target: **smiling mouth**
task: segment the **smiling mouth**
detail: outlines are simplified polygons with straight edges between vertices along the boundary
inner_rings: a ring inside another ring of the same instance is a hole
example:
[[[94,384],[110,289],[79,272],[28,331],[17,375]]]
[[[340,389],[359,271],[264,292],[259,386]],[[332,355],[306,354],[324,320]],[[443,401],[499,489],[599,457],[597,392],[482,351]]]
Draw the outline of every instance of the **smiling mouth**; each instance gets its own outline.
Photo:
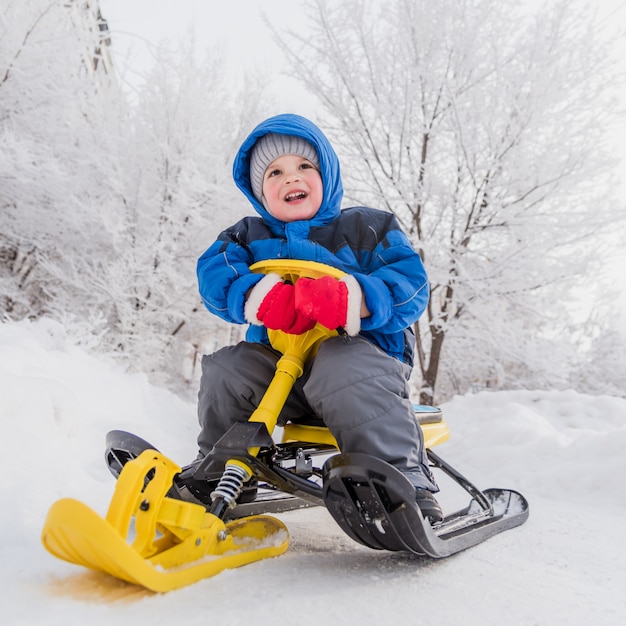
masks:
[[[298,192],[293,192],[286,195],[284,199],[287,202],[293,202],[305,199],[308,195],[303,191],[296,191]]]

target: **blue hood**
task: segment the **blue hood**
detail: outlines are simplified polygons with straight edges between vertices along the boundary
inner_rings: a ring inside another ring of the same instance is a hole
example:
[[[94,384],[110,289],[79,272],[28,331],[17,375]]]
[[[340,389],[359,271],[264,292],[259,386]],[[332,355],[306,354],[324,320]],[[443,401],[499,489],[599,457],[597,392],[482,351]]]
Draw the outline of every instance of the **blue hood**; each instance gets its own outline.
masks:
[[[233,166],[233,177],[236,184],[247,197],[257,212],[269,226],[272,232],[279,234],[284,232],[285,223],[273,217],[254,196],[251,186],[249,172],[250,155],[253,147],[257,140],[268,133],[296,136],[304,139],[314,146],[318,154],[323,188],[323,198],[321,206],[317,214],[307,222],[315,226],[329,223],[339,216],[343,194],[343,188],[341,180],[339,160],[332,146],[320,129],[306,118],[292,114],[282,114],[270,118],[259,124],[244,141],[235,158]]]

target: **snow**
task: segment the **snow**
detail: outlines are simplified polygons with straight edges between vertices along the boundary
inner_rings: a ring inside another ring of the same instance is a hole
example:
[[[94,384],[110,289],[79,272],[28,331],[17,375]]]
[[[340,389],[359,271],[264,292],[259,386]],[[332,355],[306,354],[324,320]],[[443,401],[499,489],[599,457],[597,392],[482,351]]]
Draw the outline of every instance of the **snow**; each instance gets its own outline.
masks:
[[[145,375],[127,373],[111,359],[81,350],[60,324],[44,321],[0,324],[0,415],[2,427],[2,499],[0,569],[0,622],[4,625],[117,624],[278,624],[287,622],[305,626],[327,621],[339,625],[410,624],[433,625],[619,625],[626,623],[626,580],[624,527],[626,492],[621,481],[626,474],[626,399],[604,396],[594,397],[571,391],[530,391],[484,392],[455,398],[441,406],[452,433],[451,440],[438,447],[438,453],[481,487],[507,487],[521,491],[530,501],[529,522],[443,561],[371,550],[350,540],[321,507],[277,515],[291,531],[290,549],[284,555],[223,573],[169,594],[156,594],[59,560],[46,553],[39,538],[48,508],[60,497],[76,497],[104,515],[115,484],[103,461],[104,435],[116,427],[139,433],[180,464],[194,458],[197,429],[194,404],[151,385]],[[457,495],[442,479],[440,501],[451,507]]]

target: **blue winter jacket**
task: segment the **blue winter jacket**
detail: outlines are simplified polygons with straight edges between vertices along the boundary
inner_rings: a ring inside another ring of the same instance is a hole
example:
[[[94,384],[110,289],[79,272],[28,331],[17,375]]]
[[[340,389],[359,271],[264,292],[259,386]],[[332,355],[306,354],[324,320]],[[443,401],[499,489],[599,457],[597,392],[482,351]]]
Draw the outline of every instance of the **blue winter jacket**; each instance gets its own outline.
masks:
[[[246,323],[244,315],[245,295],[263,276],[249,271],[249,265],[262,260],[284,258],[318,261],[338,268],[353,275],[359,283],[371,316],[361,320],[361,335],[392,356],[413,365],[414,336],[411,326],[422,314],[428,302],[429,292],[426,272],[419,256],[413,249],[393,214],[371,208],[357,207],[341,210],[343,191],[338,158],[324,134],[310,121],[297,115],[283,114],[271,118],[258,125],[244,142],[235,158],[233,172],[235,182],[251,203],[260,217],[246,217],[221,233],[213,245],[200,257],[197,267],[200,294],[207,309],[225,320],[234,323]],[[312,219],[285,223],[273,217],[253,195],[249,175],[249,159],[252,148],[258,139],[269,132],[303,137],[317,149],[324,192],[321,207]],[[266,328],[250,324],[246,336],[247,341],[268,343]]]

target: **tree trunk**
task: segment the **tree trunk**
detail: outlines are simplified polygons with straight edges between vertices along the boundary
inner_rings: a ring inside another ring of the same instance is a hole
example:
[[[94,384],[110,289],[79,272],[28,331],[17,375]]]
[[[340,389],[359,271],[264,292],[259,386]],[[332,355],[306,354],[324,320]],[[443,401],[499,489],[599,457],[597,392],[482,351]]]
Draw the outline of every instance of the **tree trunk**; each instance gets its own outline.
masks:
[[[439,368],[440,358],[442,348],[445,337],[445,332],[439,327],[435,327],[430,325],[431,343],[431,349],[427,368],[423,373],[423,379],[419,399],[420,404],[431,405],[434,403],[434,393],[436,385]]]

